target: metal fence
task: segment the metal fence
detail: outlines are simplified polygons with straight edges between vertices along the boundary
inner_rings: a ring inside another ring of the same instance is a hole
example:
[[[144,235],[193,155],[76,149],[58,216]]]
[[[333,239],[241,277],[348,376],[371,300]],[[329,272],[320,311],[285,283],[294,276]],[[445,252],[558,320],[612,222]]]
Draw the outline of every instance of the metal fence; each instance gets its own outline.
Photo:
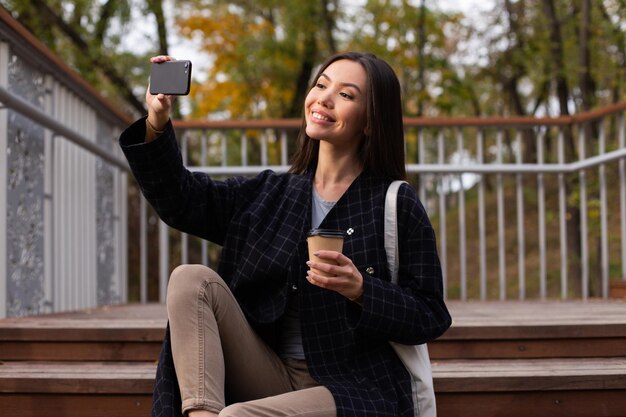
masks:
[[[593,113],[561,118],[484,118],[406,119],[407,169],[412,183],[426,206],[436,230],[443,269],[446,298],[466,300],[608,298],[611,281],[626,278],[626,157],[624,117],[626,102]],[[295,133],[300,125],[296,120],[217,122],[176,121],[185,162],[193,170],[206,172],[217,178],[233,175],[253,175],[265,169],[286,171]],[[215,263],[217,248],[184,234],[177,235],[160,223],[159,294],[162,300],[170,269],[177,263],[198,262]],[[144,295],[147,284],[145,273],[142,286]]]
[[[26,315],[83,308],[127,301],[127,165],[121,156],[115,139],[128,120],[109,105],[73,71],[53,55],[0,8],[0,317]]]

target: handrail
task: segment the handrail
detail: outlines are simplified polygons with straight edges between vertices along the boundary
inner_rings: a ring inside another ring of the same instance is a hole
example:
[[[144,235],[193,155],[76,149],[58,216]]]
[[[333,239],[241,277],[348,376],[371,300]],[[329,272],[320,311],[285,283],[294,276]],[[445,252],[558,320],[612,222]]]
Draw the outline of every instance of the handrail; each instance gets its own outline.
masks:
[[[415,127],[419,128],[430,127],[520,127],[530,128],[540,126],[563,126],[584,123],[600,119],[612,113],[620,111],[626,111],[626,101],[624,101],[590,111],[571,116],[552,117],[510,116],[476,117],[404,117],[404,127]],[[301,119],[295,118],[287,119],[232,120],[211,121],[207,120],[185,120],[179,119],[173,120],[174,127],[183,130],[196,130],[200,129],[209,130],[242,129],[266,129],[270,128],[283,129],[298,129],[301,125]]]
[[[12,48],[23,52],[19,55],[24,59],[35,61],[36,66],[44,67],[67,85],[71,85],[76,93],[95,108],[100,109],[100,115],[117,123],[130,124],[133,116],[113,105],[95,88],[84,79],[73,69],[50,50],[46,45],[12,17],[6,9],[0,5],[0,40],[5,37],[9,39]]]
[[[513,163],[507,164],[498,163],[488,164],[463,164],[459,165],[439,164],[407,164],[406,168],[408,173],[447,174],[462,174],[466,173],[485,174],[532,174],[547,173],[568,174],[602,165],[619,159],[626,158],[626,148],[587,158],[584,160],[562,164],[517,164]],[[247,166],[189,166],[188,169],[195,172],[203,172],[215,175],[248,175],[257,174],[264,170],[271,170],[279,173],[288,171],[289,166],[283,165],[251,165]]]
[[[0,101],[9,108],[22,114],[59,135],[68,139],[77,145],[94,154],[121,169],[127,172],[131,172],[126,160],[117,157],[108,153],[82,135],[60,123],[50,116],[22,98],[10,92],[3,87],[0,87]]]
[[[459,165],[437,164],[407,164],[407,171],[414,173],[445,174],[462,174],[466,173],[487,174],[539,174],[543,173],[564,174],[568,174],[595,167],[626,157],[626,148],[591,157],[589,157],[583,160],[562,164],[555,163],[551,164],[537,164],[515,163],[504,164],[500,163],[486,164],[469,164]]]

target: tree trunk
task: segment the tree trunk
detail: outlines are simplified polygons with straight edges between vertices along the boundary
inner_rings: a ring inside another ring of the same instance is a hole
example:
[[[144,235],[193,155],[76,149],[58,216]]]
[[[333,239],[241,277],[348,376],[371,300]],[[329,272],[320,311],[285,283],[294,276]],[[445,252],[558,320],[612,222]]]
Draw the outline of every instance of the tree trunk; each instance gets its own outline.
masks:
[[[330,0],[321,0],[321,6],[322,16],[324,23],[325,35],[329,50],[331,54],[335,54],[337,50],[336,42],[334,37],[335,21],[332,14],[329,10],[329,3],[333,2],[334,10],[338,10],[338,5],[336,1]]]
[[[426,36],[425,32],[426,18],[426,11],[425,0],[421,0],[417,32],[418,32],[418,75],[417,108],[417,116],[419,117],[423,116],[423,100],[425,88],[425,52]]]
[[[158,39],[159,48],[158,53],[162,55],[169,55],[168,49],[167,33],[166,24],[162,4],[162,0],[149,0],[147,3],[151,13],[153,14],[156,20],[156,24]]]
[[[619,65],[618,70],[618,74],[626,74],[626,35],[620,26],[613,22],[603,2],[598,2],[597,4],[604,20],[611,28],[616,40],[618,47],[616,59]],[[624,84],[626,80],[626,77],[621,76],[617,76],[614,84],[612,87],[612,101],[616,103],[623,99]],[[620,2],[622,11],[626,9],[626,2],[622,0]]]
[[[151,13],[155,16],[159,48],[157,53],[160,55],[169,55],[169,50],[167,36],[167,31],[164,13],[163,11],[162,0],[148,0],[147,5]],[[181,118],[180,105],[178,100],[174,100],[172,104],[172,118],[175,119]]]
[[[561,115],[565,116],[569,115],[568,103],[569,99],[569,89],[567,80],[564,74],[564,66],[563,45],[560,24],[557,17],[554,2],[553,0],[543,0],[544,10],[549,23],[550,53],[552,62],[554,63],[554,72],[553,77],[556,84],[557,94]]]
[[[302,115],[303,103],[308,90],[310,78],[316,62],[317,54],[317,45],[314,33],[306,33],[306,36],[300,69],[296,83],[295,93],[288,112],[284,117],[298,117]]]
[[[590,42],[591,32],[590,34],[591,16],[591,0],[582,0],[581,24],[579,34],[579,85],[581,97],[581,106],[583,111],[590,111],[595,105],[595,82],[592,77],[590,71],[591,67]]]
[[[503,82],[503,88],[510,100],[509,104],[514,114],[520,116],[526,116],[527,114],[523,100],[519,92],[519,82],[526,72],[524,67],[516,57],[516,52],[522,52],[525,44],[525,39],[518,21],[518,17],[523,15],[524,11],[524,2],[522,1],[516,4],[517,10],[510,0],[505,0],[505,7],[507,14],[509,26],[509,47],[505,53],[506,64],[511,66],[510,76],[502,76]],[[525,128],[521,133],[523,135],[524,151],[524,161],[531,161],[535,159],[537,154],[536,143],[534,139],[534,131]]]

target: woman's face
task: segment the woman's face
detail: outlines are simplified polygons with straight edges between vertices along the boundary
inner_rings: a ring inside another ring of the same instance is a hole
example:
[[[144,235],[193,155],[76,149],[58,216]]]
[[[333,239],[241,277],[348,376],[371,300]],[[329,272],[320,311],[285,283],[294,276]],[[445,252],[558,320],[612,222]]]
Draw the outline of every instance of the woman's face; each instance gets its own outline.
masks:
[[[359,63],[345,59],[333,62],[323,72],[317,80],[305,99],[305,110],[306,132],[310,138],[327,141],[338,146],[356,146],[363,136],[366,124],[366,91],[367,75],[364,69]]]

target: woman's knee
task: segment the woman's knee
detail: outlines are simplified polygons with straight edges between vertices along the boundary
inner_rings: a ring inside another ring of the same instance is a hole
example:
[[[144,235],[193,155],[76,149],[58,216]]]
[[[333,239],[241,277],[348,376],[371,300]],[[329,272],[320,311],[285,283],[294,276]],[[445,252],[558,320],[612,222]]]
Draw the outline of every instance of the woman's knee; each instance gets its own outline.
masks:
[[[222,281],[218,274],[211,269],[203,265],[195,264],[187,264],[178,266],[174,269],[170,276],[167,292],[167,301],[168,306],[181,302],[188,303],[191,297],[197,297],[199,291],[202,291],[208,283]]]
[[[249,406],[245,403],[237,403],[229,405],[225,408],[219,413],[218,417],[246,417],[250,415]]]

